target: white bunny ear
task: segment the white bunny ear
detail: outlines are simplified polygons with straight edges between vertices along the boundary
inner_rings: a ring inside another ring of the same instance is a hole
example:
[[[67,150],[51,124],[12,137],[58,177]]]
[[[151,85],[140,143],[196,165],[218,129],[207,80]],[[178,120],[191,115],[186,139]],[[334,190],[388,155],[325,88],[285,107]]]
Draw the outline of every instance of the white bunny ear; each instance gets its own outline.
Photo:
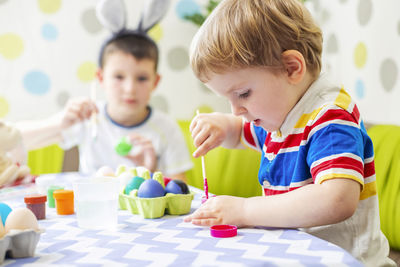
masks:
[[[126,10],[124,4],[122,0],[100,0],[96,7],[96,11],[97,17],[102,25],[109,30],[114,33],[118,32],[126,27]]]
[[[170,3],[170,0],[149,0],[146,5],[142,14],[142,16],[139,25],[139,30],[147,32],[149,30],[163,18],[167,11]]]

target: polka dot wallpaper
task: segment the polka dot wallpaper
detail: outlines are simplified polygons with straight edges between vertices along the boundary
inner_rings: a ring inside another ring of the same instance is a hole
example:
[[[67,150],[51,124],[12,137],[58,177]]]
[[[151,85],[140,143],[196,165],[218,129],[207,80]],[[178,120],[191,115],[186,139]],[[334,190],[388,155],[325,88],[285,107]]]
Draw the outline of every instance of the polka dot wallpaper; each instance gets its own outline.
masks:
[[[55,0],[37,0],[33,1],[15,0],[0,0],[0,118],[12,121],[46,117],[62,109],[68,99],[75,96],[90,95],[90,83],[94,79],[100,45],[110,34],[97,20],[95,12],[96,0],[77,1]],[[160,58],[159,71],[162,76],[161,81],[151,100],[151,105],[167,112],[176,119],[191,119],[196,110],[230,112],[227,101],[214,95],[197,80],[192,73],[189,64],[188,50],[191,40],[199,27],[183,19],[184,15],[193,13],[202,9],[207,1],[181,0],[173,0],[165,18],[149,32],[160,48]],[[146,0],[125,1],[129,28],[136,28],[142,10]],[[105,96],[99,91],[100,98]]]
[[[366,122],[375,123],[387,123],[400,124],[400,79],[399,75],[400,57],[399,49],[400,45],[400,16],[398,11],[400,7],[400,2],[395,0],[374,1],[370,0],[336,0],[332,1],[308,0],[307,5],[324,32],[324,51],[323,56],[324,70],[330,74],[332,78],[341,83],[355,99]]]
[[[46,117],[62,109],[67,100],[71,97],[90,94],[90,84],[94,77],[100,45],[110,33],[101,26],[95,15],[96,0],[77,1],[57,0],[0,0],[0,117],[12,121]],[[374,1],[370,0],[336,0],[330,1],[308,0],[307,5],[324,31],[324,70],[334,79],[344,86],[356,100],[366,121],[373,123],[389,123],[400,124],[400,83],[399,78],[400,54],[397,50],[400,46],[400,2],[395,0]],[[229,111],[229,105],[226,100],[216,96],[196,79],[192,73],[189,64],[188,51],[191,40],[198,28],[193,24],[183,19],[184,15],[193,13],[203,9],[207,0],[172,0],[171,7],[162,22],[151,30],[150,35],[158,42],[161,52],[159,69],[162,79],[151,101],[152,105],[167,112],[177,119],[190,119],[198,107],[203,111]],[[132,28],[136,27],[142,9],[146,0],[124,1],[127,6],[128,27]]]

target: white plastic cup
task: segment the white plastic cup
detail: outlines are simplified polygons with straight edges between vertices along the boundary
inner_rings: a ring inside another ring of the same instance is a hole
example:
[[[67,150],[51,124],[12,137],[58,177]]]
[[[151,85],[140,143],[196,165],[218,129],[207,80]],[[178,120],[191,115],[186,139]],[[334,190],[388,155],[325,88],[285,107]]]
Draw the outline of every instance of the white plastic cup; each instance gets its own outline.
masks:
[[[72,184],[74,193],[75,204],[78,226],[82,228],[97,229],[114,229],[117,227],[118,219],[118,205],[119,183],[117,179],[112,177],[96,177],[92,178],[89,178],[76,181]]]

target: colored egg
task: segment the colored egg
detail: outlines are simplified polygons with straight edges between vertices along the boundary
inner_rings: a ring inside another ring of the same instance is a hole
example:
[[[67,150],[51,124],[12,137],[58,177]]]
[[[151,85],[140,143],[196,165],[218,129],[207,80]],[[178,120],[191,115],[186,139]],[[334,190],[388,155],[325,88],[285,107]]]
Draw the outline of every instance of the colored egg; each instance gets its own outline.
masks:
[[[132,145],[128,137],[122,137],[119,141],[117,145],[115,146],[115,150],[117,154],[121,156],[125,156],[129,154],[130,150],[132,149]]]
[[[161,184],[155,180],[151,179],[147,179],[149,180],[145,180],[140,186],[138,190],[138,197],[143,198],[153,198],[160,197],[164,196],[165,192],[165,191]]]
[[[135,189],[139,189],[139,188],[141,185],[145,180],[144,178],[137,176],[135,176],[129,181],[124,190],[125,194],[129,195],[131,191]]]
[[[189,194],[189,189],[187,185],[187,184],[180,180],[172,180],[166,185],[165,189],[166,193],[181,194]]]
[[[0,214],[1,220],[3,225],[5,225],[5,222],[9,214],[12,210],[8,205],[4,203],[0,203]]]

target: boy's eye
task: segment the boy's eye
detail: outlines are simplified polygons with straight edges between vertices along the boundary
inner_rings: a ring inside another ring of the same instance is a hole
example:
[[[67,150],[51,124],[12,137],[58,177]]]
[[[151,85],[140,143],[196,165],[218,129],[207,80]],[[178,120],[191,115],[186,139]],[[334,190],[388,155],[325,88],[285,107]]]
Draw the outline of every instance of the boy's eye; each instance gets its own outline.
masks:
[[[114,77],[117,79],[121,80],[125,77],[122,75],[115,75]]]
[[[242,99],[246,98],[250,96],[250,90],[248,90],[244,92],[239,94],[238,97]]]
[[[138,79],[140,81],[147,81],[148,79],[148,77],[146,76],[139,76]]]

